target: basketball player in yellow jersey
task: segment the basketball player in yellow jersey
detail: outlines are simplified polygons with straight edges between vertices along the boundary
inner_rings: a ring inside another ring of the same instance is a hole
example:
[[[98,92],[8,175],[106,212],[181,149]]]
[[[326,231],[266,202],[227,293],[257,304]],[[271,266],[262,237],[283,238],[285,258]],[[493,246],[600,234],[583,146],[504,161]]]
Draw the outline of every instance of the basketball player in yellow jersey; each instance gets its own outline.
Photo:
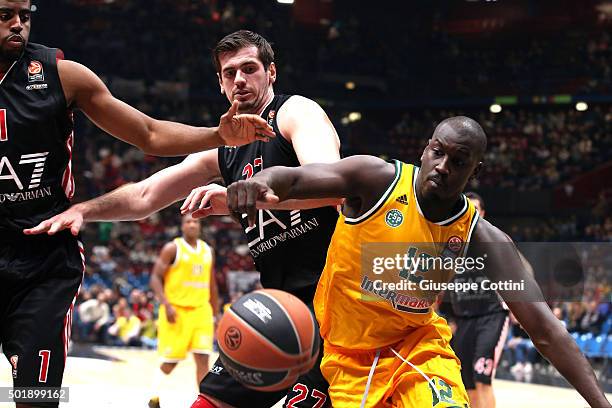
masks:
[[[315,309],[324,342],[324,355],[321,365],[322,373],[330,384],[329,393],[334,408],[374,407],[467,407],[468,398],[460,377],[460,363],[449,345],[451,333],[445,321],[430,309],[438,288],[421,287],[420,282],[446,283],[458,269],[459,260],[486,258],[484,271],[492,282],[524,280],[523,301],[508,289],[498,291],[540,351],[593,407],[611,407],[598,385],[592,369],[571,337],[549,309],[534,279],[526,270],[510,238],[487,221],[479,218],[473,206],[462,193],[469,179],[477,176],[486,147],[486,135],[478,123],[468,117],[452,117],[439,124],[421,155],[421,168],[396,161],[390,163],[371,156],[350,157],[332,164],[312,164],[294,168],[274,167],[262,171],[249,180],[236,182],[227,189],[227,202],[231,212],[247,214],[251,225],[255,219],[256,210],[284,200],[334,197],[346,199],[328,250],[326,264],[315,295]],[[414,283],[406,289],[381,288],[381,282],[375,282],[379,268],[392,268],[397,259],[384,258],[392,245],[399,246],[411,260],[432,258],[445,261],[444,266],[423,267],[423,263],[412,264],[406,269],[397,268],[396,272],[407,277],[404,282]]]
[[[158,349],[162,362],[158,375],[154,382],[155,392],[163,376],[171,373],[179,361],[184,359],[188,351],[192,351],[196,365],[197,385],[209,369],[209,356],[213,350],[214,318],[219,312],[218,298],[213,269],[214,255],[212,248],[200,239],[201,225],[200,221],[187,215],[182,218],[182,236],[168,243],[163,247],[153,268],[150,284],[160,302],[158,326]],[[159,407],[159,399],[156,395],[148,402],[151,408]]]

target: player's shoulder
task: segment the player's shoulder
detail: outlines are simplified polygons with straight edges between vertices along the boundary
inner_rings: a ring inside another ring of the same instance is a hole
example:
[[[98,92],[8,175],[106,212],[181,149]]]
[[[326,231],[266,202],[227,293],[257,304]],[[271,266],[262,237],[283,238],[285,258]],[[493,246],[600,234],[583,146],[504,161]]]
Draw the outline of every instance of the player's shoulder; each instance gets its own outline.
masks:
[[[57,60],[58,52],[63,56],[63,52],[57,48],[49,47],[41,44],[29,42],[25,50],[26,55],[31,59],[35,59],[44,61],[48,62],[52,62]]]
[[[482,218],[479,218],[472,237],[472,242],[489,243],[509,243],[513,240],[505,233],[500,229],[488,221]]]
[[[279,120],[284,119],[294,119],[307,118],[308,115],[313,114],[320,114],[324,112],[320,105],[316,101],[300,95],[291,95],[283,104],[279,110],[278,114]]]

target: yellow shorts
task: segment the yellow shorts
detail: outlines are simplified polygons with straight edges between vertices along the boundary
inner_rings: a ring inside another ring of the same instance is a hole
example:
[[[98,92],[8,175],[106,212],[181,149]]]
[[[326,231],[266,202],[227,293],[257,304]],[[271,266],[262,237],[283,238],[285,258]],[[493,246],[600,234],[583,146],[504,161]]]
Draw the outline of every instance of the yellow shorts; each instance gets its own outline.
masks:
[[[416,328],[400,343],[377,350],[369,351],[358,351],[341,349],[326,345],[321,367],[322,374],[330,384],[329,392],[333,408],[349,408],[360,407],[365,393],[369,375],[374,366],[364,406],[369,408],[388,407],[413,407],[417,408],[430,407],[434,408],[449,407],[465,408],[469,406],[469,400],[461,379],[461,365],[448,343],[451,337],[449,326],[437,324]],[[394,351],[406,361],[397,356]]]
[[[174,324],[170,324],[167,320],[165,307],[162,304],[159,309],[158,328],[158,352],[164,362],[176,362],[185,358],[188,351],[195,353],[208,354],[212,352],[213,345],[214,325],[212,309],[210,305],[207,304],[197,308],[173,306],[176,312],[176,320]]]

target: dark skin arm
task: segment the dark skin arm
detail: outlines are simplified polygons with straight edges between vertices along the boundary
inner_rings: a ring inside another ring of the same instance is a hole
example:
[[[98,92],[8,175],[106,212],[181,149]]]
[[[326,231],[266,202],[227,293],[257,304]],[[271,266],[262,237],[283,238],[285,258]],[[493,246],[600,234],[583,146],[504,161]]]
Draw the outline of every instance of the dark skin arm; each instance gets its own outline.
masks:
[[[592,407],[611,407],[599,386],[591,366],[582,354],[571,336],[549,308],[532,274],[526,268],[513,242],[507,235],[484,219],[480,219],[470,242],[469,257],[478,257],[487,254],[484,272],[491,281],[511,280],[515,282],[525,280],[525,291],[497,291],[504,299],[517,320],[526,331],[540,353],[552,363]]]
[[[172,305],[168,302],[164,292],[164,277],[170,266],[174,261],[177,252],[177,248],[175,242],[168,242],[163,247],[153,267],[151,274],[150,285],[160,303],[165,306],[167,319],[170,324],[174,323],[176,318],[176,313]]]
[[[343,210],[344,215],[356,217],[374,206],[395,177],[395,165],[371,156],[353,156],[333,163],[304,165],[299,167],[276,167],[263,170],[250,179],[234,183],[227,188],[227,202],[230,212],[235,215],[244,213],[248,215],[250,225],[254,225],[257,208],[269,208],[269,204],[294,199],[346,198]]]

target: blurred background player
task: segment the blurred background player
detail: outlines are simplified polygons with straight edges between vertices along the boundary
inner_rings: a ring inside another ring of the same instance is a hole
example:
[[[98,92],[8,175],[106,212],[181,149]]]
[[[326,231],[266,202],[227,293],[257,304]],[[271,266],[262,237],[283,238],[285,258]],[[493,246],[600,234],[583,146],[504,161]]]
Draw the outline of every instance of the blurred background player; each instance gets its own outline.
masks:
[[[461,376],[469,396],[470,404],[473,408],[495,408],[495,397],[492,385],[492,381],[507,338],[509,322],[507,306],[505,307],[495,291],[483,290],[480,285],[481,281],[488,278],[482,271],[474,270],[467,270],[463,273],[455,275],[454,282],[468,283],[477,282],[479,290],[454,291],[448,291],[451,300],[453,316],[457,328],[453,336],[452,347],[461,362]],[[477,194],[473,192],[468,192],[464,195],[471,201],[481,217],[485,217],[485,207],[483,199]]]
[[[150,284],[160,303],[158,323],[158,350],[162,363],[153,383],[153,391],[157,393],[149,401],[149,408],[160,408],[159,397],[160,376],[169,375],[174,369],[179,361],[184,359],[188,351],[192,352],[196,365],[196,382],[200,382],[209,368],[209,355],[213,352],[214,320],[219,312],[219,304],[214,272],[214,250],[201,238],[201,221],[186,214],[182,219],[181,230],[183,235],[164,245],[153,267]]]

